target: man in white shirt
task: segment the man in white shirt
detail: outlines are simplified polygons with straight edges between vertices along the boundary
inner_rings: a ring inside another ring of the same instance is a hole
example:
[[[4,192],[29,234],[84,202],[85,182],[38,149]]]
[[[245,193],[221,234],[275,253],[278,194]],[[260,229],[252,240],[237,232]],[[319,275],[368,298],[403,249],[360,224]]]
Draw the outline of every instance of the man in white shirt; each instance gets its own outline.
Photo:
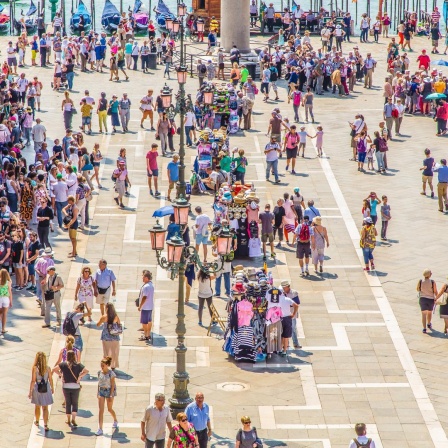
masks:
[[[66,178],[65,176],[66,183],[68,187],[68,195],[75,196],[76,196],[76,192],[78,185],[77,175],[74,171],[72,166],[68,165],[66,168]]]
[[[299,4],[293,14],[295,19],[300,19],[304,13],[304,11]]]
[[[93,106],[94,104],[95,106],[95,99],[89,95],[89,90],[85,90],[85,95],[81,100],[79,104],[82,105],[84,99],[85,101],[86,99],[86,103]]]
[[[172,426],[172,419],[169,408],[165,404],[165,395],[161,393],[157,393],[155,396],[155,401],[154,405],[148,406],[145,411],[141,424],[141,440],[145,442],[145,448],[165,448],[165,442],[166,432],[165,425],[171,432]]]
[[[42,119],[38,118],[36,119],[36,123],[32,128],[32,132],[31,130],[32,137],[34,144],[34,149],[36,153],[40,151],[43,142],[46,141],[46,127],[41,124],[41,120]]]
[[[367,438],[366,433],[366,425],[363,423],[357,423],[355,426],[355,431],[357,435],[357,437],[351,440],[350,445],[349,443],[349,448],[358,448],[362,447],[369,448],[376,448],[375,442],[370,438]]]
[[[140,109],[142,112],[142,116],[140,126],[142,128],[144,128],[143,124],[145,119],[149,117],[151,125],[151,131],[154,131],[155,129],[153,125],[153,114],[154,106],[153,95],[153,90],[149,89],[147,95],[143,97],[140,101]]]
[[[18,89],[20,97],[20,101],[23,103],[25,102],[26,92],[29,82],[25,77],[25,73],[21,73],[20,76],[16,82],[17,82]]]
[[[58,182],[52,186],[53,193],[55,196],[55,203],[56,207],[58,224],[60,229],[63,229],[62,210],[68,203],[67,201],[68,195],[68,187],[66,183],[63,178],[63,175],[59,172],[56,177]]]
[[[199,205],[194,209],[197,214],[194,227],[196,235],[195,240],[195,245],[196,251],[199,251],[199,247],[202,243],[203,247],[204,257],[204,262],[206,262],[207,256],[207,248],[209,232],[209,224],[211,224],[211,220],[207,215],[203,214],[202,209]]]
[[[138,311],[141,313],[140,318],[140,323],[142,324],[144,333],[139,340],[149,342],[151,338],[152,316],[154,305],[154,286],[152,282],[152,274],[149,270],[144,270],[142,275],[143,277],[144,284],[141,289],[139,297],[139,302]]]
[[[275,8],[273,7],[273,3],[270,3],[268,8],[265,11],[265,17],[268,28],[268,30],[271,34],[273,31],[274,26]]]

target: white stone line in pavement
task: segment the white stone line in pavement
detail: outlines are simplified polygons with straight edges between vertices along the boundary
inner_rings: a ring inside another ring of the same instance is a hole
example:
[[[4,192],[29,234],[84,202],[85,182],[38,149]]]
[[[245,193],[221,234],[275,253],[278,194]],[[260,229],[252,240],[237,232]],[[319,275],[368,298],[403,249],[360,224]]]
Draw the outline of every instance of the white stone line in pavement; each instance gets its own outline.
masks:
[[[411,353],[382,286],[375,272],[365,274],[377,303],[378,307],[384,318],[385,324],[395,348],[412,390],[414,396],[424,421],[434,445],[438,448],[448,448],[448,439],[428,394]],[[332,192],[342,216],[345,216],[344,222],[360,261],[361,266],[363,263],[362,251],[359,247],[359,232],[344,196],[331,167],[328,159],[323,157],[318,160],[324,171]],[[315,132],[314,126],[309,123],[308,130]],[[312,143],[316,151],[318,151],[313,138]]]
[[[253,136],[254,141],[255,149],[257,153],[261,154],[261,150],[260,145],[258,138],[258,136],[256,135]],[[252,157],[251,158],[252,160]]]
[[[327,351],[325,350],[333,351],[352,350],[351,346],[346,329],[347,327],[352,328],[363,327],[361,328],[370,327],[374,327],[385,326],[386,324],[381,322],[377,323],[361,322],[363,323],[331,323],[333,329],[334,335],[336,342],[336,346],[304,346],[302,350],[309,351]]]
[[[340,309],[333,291],[322,291],[323,298],[325,303],[325,305],[329,314],[380,314],[380,311],[370,310],[340,310]]]
[[[331,384],[326,384],[322,383],[317,385],[317,389],[358,389],[381,388],[410,388],[410,383],[365,383]]]

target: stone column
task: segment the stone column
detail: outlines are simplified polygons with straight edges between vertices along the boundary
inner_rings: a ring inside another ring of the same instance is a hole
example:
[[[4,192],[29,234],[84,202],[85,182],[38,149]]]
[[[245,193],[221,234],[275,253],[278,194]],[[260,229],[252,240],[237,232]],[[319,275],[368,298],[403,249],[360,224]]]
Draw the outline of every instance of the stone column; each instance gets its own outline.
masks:
[[[234,44],[237,46],[241,53],[250,53],[250,14],[249,10],[250,0],[221,0],[221,22],[220,26],[221,34],[221,45],[227,53],[230,51]]]

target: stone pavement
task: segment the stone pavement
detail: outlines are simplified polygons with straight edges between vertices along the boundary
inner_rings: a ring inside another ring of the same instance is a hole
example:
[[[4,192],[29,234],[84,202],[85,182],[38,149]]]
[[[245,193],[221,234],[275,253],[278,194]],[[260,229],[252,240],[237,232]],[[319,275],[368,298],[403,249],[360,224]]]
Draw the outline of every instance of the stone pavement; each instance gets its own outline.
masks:
[[[446,216],[437,212],[437,201],[420,196],[420,172],[423,149],[429,145],[437,159],[443,156],[444,139],[436,139],[434,122],[426,118],[406,116],[402,128],[404,135],[390,144],[388,175],[358,173],[351,157],[348,122],[358,110],[364,114],[371,134],[382,117],[381,88],[385,72],[386,43],[361,45],[363,55],[370,49],[378,63],[372,91],[358,85],[353,96],[341,99],[329,94],[315,99],[316,123],[306,125],[311,135],[319,123],[324,127],[324,158],[318,160],[312,141],[308,141],[306,158],[299,158],[296,177],[284,172],[284,162],[280,162],[281,184],[266,183],[263,150],[272,101],[265,105],[258,97],[255,108],[253,131],[231,137],[231,146],[243,147],[249,156],[247,180],[254,180],[263,206],[299,186],[306,200],[313,198],[331,238],[323,275],[302,280],[293,248],[285,246],[277,252],[277,261],[267,263],[277,282],[290,277],[293,287],[299,291],[302,303],[299,331],[303,349],[291,351],[288,366],[277,361],[264,365],[236,365],[223,351],[220,330],[211,337],[197,323],[196,289],[192,290],[191,303],[186,309],[189,385],[190,396],[201,389],[213,412],[213,446],[232,446],[241,415],[249,415],[267,446],[330,448],[346,447],[356,422],[365,421],[379,448],[448,448],[447,386],[443,383],[445,343],[437,316],[433,333],[422,335],[415,285],[423,269],[430,266],[439,285],[444,281],[444,243],[442,239]],[[141,413],[157,392],[173,393],[177,282],[169,280],[150,250],[148,235],[153,210],[163,205],[167,185],[165,171],[169,159],[162,159],[162,199],[150,198],[146,184],[145,155],[155,134],[139,128],[138,101],[150,86],[157,92],[163,84],[160,70],[153,74],[132,73],[130,82],[108,83],[105,74],[76,75],[74,99],[78,100],[87,86],[95,99],[103,89],[107,94],[128,92],[133,103],[130,134],[86,136],[87,147],[98,141],[106,161],[101,170],[103,188],[91,203],[93,220],[89,232],[80,235],[79,258],[73,262],[65,258],[69,250],[67,234],[55,234],[54,243],[58,270],[66,283],[63,310],[72,307],[76,280],[84,263],[95,269],[99,258],[106,258],[119,279],[115,306],[126,328],[122,339],[117,397],[114,405],[121,428],[112,433],[110,416],[106,413],[105,437],[96,438],[97,421],[96,378],[102,354],[100,332],[93,323],[82,328],[84,343],[83,361],[93,377],[83,382],[77,431],[70,431],[64,423],[61,387],[58,383],[47,437],[32,425],[33,407],[27,398],[31,365],[37,350],[45,350],[52,365],[64,339],[55,332],[41,329],[41,320],[31,293],[18,296],[10,313],[10,332],[0,340],[0,447],[86,447],[143,446],[139,438]],[[359,247],[362,199],[372,190],[388,196],[392,214],[388,243],[379,243],[375,251],[377,273],[363,273]],[[139,317],[133,301],[139,290],[141,270],[148,268],[156,273],[155,346],[148,346],[138,340]],[[125,211],[115,207],[110,176],[120,147],[126,147],[132,187]],[[49,91],[50,70],[37,68],[35,73],[46,82],[41,116],[51,138],[63,136],[62,119],[59,107],[62,96]],[[283,115],[293,116],[281,81],[280,101],[276,103]],[[212,212],[207,198],[192,196],[192,205],[202,204],[207,214]],[[224,315],[225,300],[214,299],[219,312]],[[415,49],[427,47],[427,40],[414,39]],[[187,149],[187,165],[194,160],[194,149]],[[194,93],[195,81],[187,83],[187,91]],[[418,52],[410,53],[413,69]],[[94,310],[94,321],[99,318],[99,309]],[[261,259],[249,262],[259,266]],[[0,40],[3,49],[7,40]]]

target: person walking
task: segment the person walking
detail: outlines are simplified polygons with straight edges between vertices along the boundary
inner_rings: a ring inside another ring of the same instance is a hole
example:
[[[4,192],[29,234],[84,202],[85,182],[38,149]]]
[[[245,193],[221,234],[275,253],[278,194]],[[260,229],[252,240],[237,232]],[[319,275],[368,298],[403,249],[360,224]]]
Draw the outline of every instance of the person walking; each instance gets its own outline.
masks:
[[[291,125],[289,132],[286,133],[284,140],[284,145],[283,152],[287,152],[286,153],[287,158],[285,171],[288,171],[291,162],[291,174],[296,174],[295,170],[296,160],[298,153],[298,144],[300,140],[296,130],[297,129],[295,125]]]
[[[129,98],[127,93],[123,93],[122,99],[119,102],[119,113],[123,130],[123,132],[128,132],[128,126],[130,119],[130,109],[132,104]]]
[[[94,281],[94,294],[96,298],[96,303],[100,305],[101,316],[105,314],[105,307],[109,302],[111,294],[114,298],[116,295],[116,277],[113,271],[107,267],[107,262],[105,259],[101,259],[98,264],[99,268],[93,277]]]
[[[438,183],[437,187],[438,197],[439,212],[444,212],[444,206],[447,212],[448,210],[447,188],[448,184],[448,168],[446,159],[441,159],[440,161],[441,165],[438,167],[433,169],[433,171],[438,173]]]
[[[72,128],[72,124],[73,112],[75,108],[73,100],[71,99],[68,91],[64,92],[64,98],[61,105],[61,109],[63,112],[64,125],[65,129],[70,129]]]
[[[66,424],[75,429],[79,426],[76,422],[76,417],[78,412],[79,396],[81,388],[80,382],[84,376],[86,376],[89,372],[85,367],[85,366],[77,361],[75,353],[72,351],[67,351],[67,361],[61,363],[52,370],[52,373],[56,373],[63,378],[63,391],[65,398],[65,402]]]
[[[300,304],[300,301],[298,293],[296,290],[291,289],[290,281],[286,280],[281,282],[281,286],[284,296],[292,300],[297,306],[297,310],[293,313],[292,320],[292,337],[294,348],[302,348],[299,342],[297,332],[298,308]]]
[[[39,427],[41,408],[42,408],[44,427],[45,432],[49,432],[48,420],[49,422],[49,413],[48,406],[52,406],[53,402],[54,386],[50,368],[47,363],[47,359],[45,353],[40,351],[36,354],[32,369],[30,385],[28,397],[35,406],[35,414],[34,426]]]
[[[423,161],[423,167],[420,168],[420,171],[422,171],[422,190],[421,195],[426,195],[426,184],[428,183],[431,193],[431,198],[435,197],[434,196],[433,179],[433,170],[435,163],[434,159],[431,155],[430,149],[426,148],[424,152],[426,157]]]
[[[37,210],[37,219],[38,223],[37,227],[37,231],[40,242],[43,248],[49,247],[51,250],[51,244],[49,238],[50,224],[54,218],[54,214],[52,208],[48,206],[48,200],[46,197],[41,199],[41,203]]]
[[[266,157],[266,181],[269,181],[271,171],[273,172],[275,179],[275,183],[280,183],[278,172],[278,163],[279,155],[281,154],[281,150],[280,146],[277,142],[277,136],[271,135],[270,141],[265,147],[264,153]]]
[[[198,325],[202,327],[202,319],[205,302],[207,302],[208,310],[209,308],[210,318],[212,315],[211,307],[213,296],[213,290],[211,285],[211,281],[215,279],[215,276],[209,275],[211,274],[203,269],[200,269],[197,277],[198,281]]]
[[[120,337],[122,330],[121,323],[114,306],[112,303],[107,303],[105,309],[105,314],[101,316],[101,317],[97,323],[97,327],[102,326],[101,340],[103,347],[103,357],[111,356],[111,367],[114,371],[119,365]]]
[[[310,222],[309,215],[304,214],[303,222],[298,224],[294,232],[297,238],[296,256],[299,260],[299,265],[301,269],[301,276],[309,276],[309,260],[311,253],[311,238],[313,237],[314,231],[313,227],[310,226]],[[305,267],[303,261],[305,258]]]
[[[257,447],[261,445],[260,439],[258,439],[257,431],[255,427],[251,427],[251,420],[249,416],[241,417],[242,428],[239,429],[237,433],[236,438],[235,448],[252,448]]]
[[[150,119],[151,128],[150,129],[151,131],[155,131],[154,124],[154,111],[153,90],[149,88],[147,95],[143,97],[140,101],[141,106],[140,107],[140,111],[142,112],[142,116],[140,124],[140,128],[144,128],[143,124],[145,119],[148,118]]]
[[[116,203],[122,209],[126,208],[123,203],[123,198],[126,194],[126,184],[131,188],[131,183],[128,176],[128,172],[126,167],[126,163],[123,159],[118,162],[118,167],[114,170],[112,175],[115,180],[115,190],[117,194],[117,197],[113,197]]]
[[[140,313],[140,322],[142,325],[144,333],[139,340],[149,342],[151,339],[151,330],[153,317],[154,301],[154,286],[152,282],[152,273],[148,270],[144,270],[142,275],[144,284],[141,288],[139,296],[139,301],[138,310]]]
[[[366,271],[375,270],[373,251],[376,245],[376,241],[377,231],[371,217],[368,217],[363,220],[363,225],[360,234],[361,235],[360,242],[360,246],[362,249],[364,260],[365,266],[364,270]],[[368,266],[370,261],[370,267]]]
[[[42,287],[42,291],[44,296],[45,304],[45,323],[42,328],[50,328],[51,314],[50,316],[52,304],[54,304],[56,311],[57,328],[61,326],[62,317],[61,312],[61,289],[65,286],[60,276],[56,272],[55,266],[51,266],[47,268],[47,275],[44,283]]]
[[[324,253],[325,247],[329,247],[329,241],[326,227],[322,226],[322,218],[319,216],[315,216],[312,221],[313,231],[313,235],[311,238],[312,260],[316,274],[318,271],[318,263],[319,265],[319,273],[323,273]]]
[[[195,429],[199,444],[199,448],[207,448],[208,441],[212,434],[212,429],[211,427],[209,406],[204,402],[204,394],[201,392],[197,392],[195,396],[195,401],[191,403],[186,407],[185,412],[187,416],[188,422],[192,424]]]
[[[165,395],[161,393],[157,393],[155,396],[155,401],[153,405],[149,405],[145,410],[141,423],[141,439],[145,444],[145,448],[165,448],[166,426],[170,432],[172,429],[172,419],[169,407],[165,405]]]
[[[381,219],[382,223],[381,232],[381,238],[383,241],[387,241],[387,231],[389,222],[391,218],[390,207],[388,203],[388,199],[386,195],[382,195],[382,203],[380,211],[381,213]]]
[[[106,97],[106,93],[102,92],[101,95],[100,99],[98,101],[97,111],[99,123],[99,132],[103,134],[103,126],[106,134],[108,131],[107,126],[107,122],[108,102]]]
[[[174,442],[174,447],[191,448],[199,447],[198,440],[194,426],[188,421],[187,415],[183,412],[177,414],[176,418],[177,424],[173,425],[169,435],[168,441],[166,447],[170,448]]]
[[[94,281],[90,267],[84,266],[81,271],[80,277],[78,277],[77,284],[75,292],[75,301],[79,301],[79,304],[85,304],[87,311],[91,313],[93,306],[93,301],[95,289],[94,288]],[[88,316],[88,321],[92,322],[91,316]]]
[[[1,335],[7,333],[6,326],[8,309],[12,308],[13,304],[12,287],[12,282],[9,274],[6,269],[2,268],[0,271],[0,311],[2,328],[1,331]]]
[[[116,414],[113,408],[114,399],[117,394],[116,379],[116,375],[114,371],[110,369],[112,358],[109,356],[104,356],[100,363],[101,369],[98,373],[98,391],[97,396],[98,400],[99,412],[98,416],[99,422],[98,429],[95,434],[97,436],[103,436],[103,427],[105,404],[107,404],[107,408],[113,419],[112,429],[114,430],[119,427]]]
[[[314,122],[313,105],[314,95],[312,91],[311,92],[311,87],[307,87],[307,92],[303,97],[303,106],[305,109],[306,122],[308,122],[308,116],[310,115],[313,124]]]
[[[422,315],[422,319],[423,333],[427,333],[427,329],[432,329],[432,325],[431,321],[436,298],[438,294],[437,290],[437,286],[435,281],[431,279],[432,273],[430,269],[425,269],[423,272],[423,279],[420,279],[417,285],[417,295],[419,299],[419,303]]]
[[[162,154],[164,156],[166,155],[168,148],[168,135],[171,131],[171,123],[167,116],[167,113],[164,111],[159,118],[158,122],[156,126],[156,139],[159,138],[161,146]]]
[[[111,100],[110,101],[108,106],[107,115],[111,115],[111,124],[113,129],[112,134],[115,134],[117,131],[116,126],[120,126],[119,113],[119,103],[117,99],[117,95],[113,95]]]
[[[444,334],[447,335],[448,333],[448,285],[444,284],[439,291],[436,297],[435,305],[440,305],[439,314],[440,312],[440,318],[444,320]]]
[[[196,216],[194,228],[195,232],[195,248],[197,252],[199,252],[199,248],[202,243],[203,249],[204,259],[204,263],[206,263],[207,257],[207,248],[209,233],[209,227],[212,222],[208,215],[204,214],[201,207],[199,206],[195,207]]]
[[[370,438],[366,437],[367,432],[365,423],[357,423],[355,426],[355,430],[357,437],[353,438],[350,443],[349,448],[356,448],[365,447],[376,448],[375,442]]]

